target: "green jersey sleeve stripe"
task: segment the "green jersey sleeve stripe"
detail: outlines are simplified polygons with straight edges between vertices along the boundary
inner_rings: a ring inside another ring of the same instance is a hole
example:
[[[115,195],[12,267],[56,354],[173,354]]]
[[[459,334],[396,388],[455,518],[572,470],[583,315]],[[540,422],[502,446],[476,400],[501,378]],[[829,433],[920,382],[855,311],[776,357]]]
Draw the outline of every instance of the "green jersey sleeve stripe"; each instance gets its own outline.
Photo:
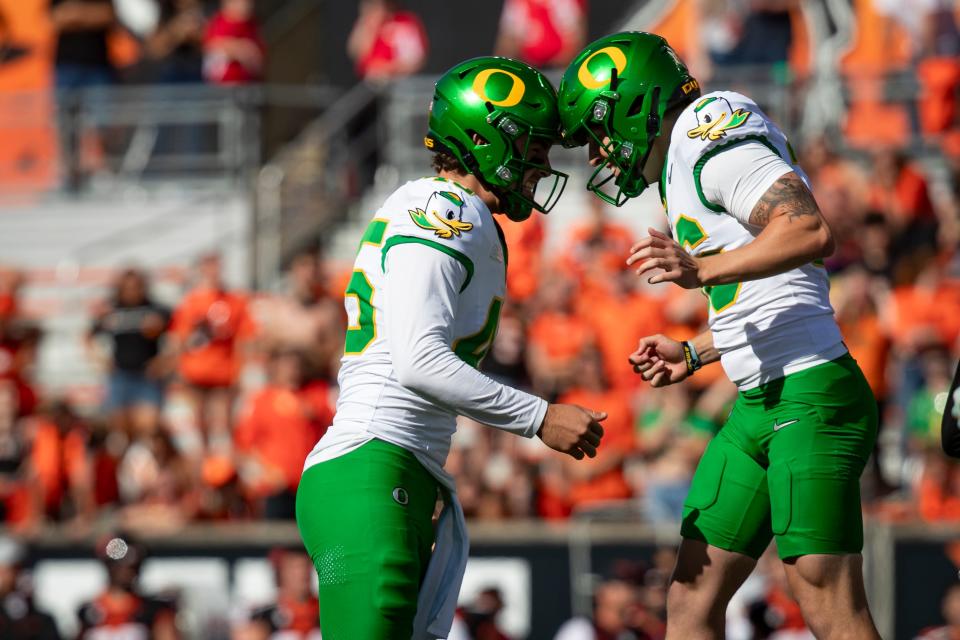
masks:
[[[472,279],[474,272],[474,265],[471,259],[461,252],[448,246],[432,240],[414,236],[392,236],[386,240],[382,250],[381,265],[381,269],[385,269],[385,258],[390,248],[402,244],[414,243],[421,244],[435,249],[450,256],[458,261],[463,265],[467,272],[467,276],[463,284],[460,289],[461,294],[466,288]]]
[[[701,174],[704,167],[708,160],[726,150],[742,144],[755,141],[763,144],[769,148],[775,154],[782,157],[782,154],[770,140],[764,136],[757,134],[753,134],[738,138],[717,146],[709,150],[696,162],[693,172],[695,185],[698,197],[703,205],[712,211],[722,213],[726,210],[721,206],[707,200],[701,184]],[[789,159],[783,158],[788,164],[792,164]]]

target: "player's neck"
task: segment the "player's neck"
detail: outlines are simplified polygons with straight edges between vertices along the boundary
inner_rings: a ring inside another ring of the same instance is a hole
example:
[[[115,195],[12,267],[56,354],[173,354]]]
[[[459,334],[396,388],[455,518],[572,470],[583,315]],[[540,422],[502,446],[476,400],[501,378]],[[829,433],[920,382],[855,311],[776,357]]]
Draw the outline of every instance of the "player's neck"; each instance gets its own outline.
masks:
[[[442,178],[452,181],[474,192],[487,206],[492,212],[496,212],[499,207],[499,199],[481,183],[479,179],[473,174],[465,174],[453,171],[441,171],[437,174]]]
[[[672,131],[682,110],[676,109],[667,113],[664,118],[661,129],[662,133],[654,141],[650,156],[643,170],[644,176],[650,185],[659,182],[670,145]]]

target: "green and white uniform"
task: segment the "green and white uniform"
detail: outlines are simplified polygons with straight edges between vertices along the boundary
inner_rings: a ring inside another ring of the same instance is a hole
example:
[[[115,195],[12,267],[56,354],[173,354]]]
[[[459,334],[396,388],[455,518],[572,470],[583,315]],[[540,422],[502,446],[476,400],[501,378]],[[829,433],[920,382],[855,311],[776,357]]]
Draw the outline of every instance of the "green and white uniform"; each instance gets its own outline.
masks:
[[[863,544],[858,480],[876,437],[877,419],[875,401],[859,369],[847,352],[828,297],[828,276],[821,265],[809,264],[767,278],[704,288],[710,309],[709,324],[726,373],[739,387],[740,395],[729,420],[706,451],[697,470],[686,504],[682,534],[718,547],[758,557],[775,534],[781,557],[818,553],[859,553]],[[778,178],[793,170],[810,186],[781,130],[749,98],[734,92],[713,92],[690,104],[675,124],[659,188],[676,240],[696,257],[742,248],[762,231],[748,222],[754,206]]]
[[[441,178],[425,178],[405,184],[389,197],[374,217],[363,236],[345,298],[349,321],[339,378],[340,392],[333,424],[307,458],[297,501],[297,520],[320,577],[321,626],[325,639],[410,638],[418,595],[429,564],[436,562],[431,519],[439,490],[449,504],[456,487],[444,468],[458,414],[529,438],[536,434],[548,406],[544,400],[493,381],[475,369],[493,341],[505,294],[506,248],[499,228],[487,206],[469,190]],[[456,576],[438,581],[455,603],[463,566]],[[452,621],[452,609],[437,618]]]

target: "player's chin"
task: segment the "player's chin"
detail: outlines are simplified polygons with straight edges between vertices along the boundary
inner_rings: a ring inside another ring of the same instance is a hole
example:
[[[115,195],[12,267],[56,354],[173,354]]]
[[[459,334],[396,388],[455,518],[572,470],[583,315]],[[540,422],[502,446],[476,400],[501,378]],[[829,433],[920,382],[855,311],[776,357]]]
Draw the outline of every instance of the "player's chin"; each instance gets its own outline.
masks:
[[[532,179],[524,182],[520,190],[520,194],[525,198],[532,201],[536,192],[536,188],[539,181],[539,179]]]

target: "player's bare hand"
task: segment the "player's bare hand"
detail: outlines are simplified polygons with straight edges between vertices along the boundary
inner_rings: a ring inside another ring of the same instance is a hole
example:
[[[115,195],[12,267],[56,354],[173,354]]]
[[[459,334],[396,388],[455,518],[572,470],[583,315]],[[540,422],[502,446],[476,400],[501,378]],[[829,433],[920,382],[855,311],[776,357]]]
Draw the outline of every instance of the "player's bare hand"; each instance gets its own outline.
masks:
[[[603,433],[603,428],[599,423],[606,419],[607,415],[605,412],[592,411],[576,405],[558,404],[550,404],[537,435],[551,448],[571,456],[579,460],[585,456],[595,458]]]
[[[639,374],[654,387],[662,387],[682,381],[688,377],[689,373],[684,356],[682,344],[675,340],[659,334],[645,337],[640,340],[637,350],[628,357],[629,361],[633,366],[634,372]]]
[[[657,269],[661,272],[648,277],[648,282],[652,284],[663,282],[674,282],[683,288],[692,289],[702,286],[700,275],[700,261],[691,255],[680,245],[670,237],[655,229],[647,228],[650,235],[631,247],[631,254],[627,261],[627,265],[640,264],[635,273],[641,275]]]

